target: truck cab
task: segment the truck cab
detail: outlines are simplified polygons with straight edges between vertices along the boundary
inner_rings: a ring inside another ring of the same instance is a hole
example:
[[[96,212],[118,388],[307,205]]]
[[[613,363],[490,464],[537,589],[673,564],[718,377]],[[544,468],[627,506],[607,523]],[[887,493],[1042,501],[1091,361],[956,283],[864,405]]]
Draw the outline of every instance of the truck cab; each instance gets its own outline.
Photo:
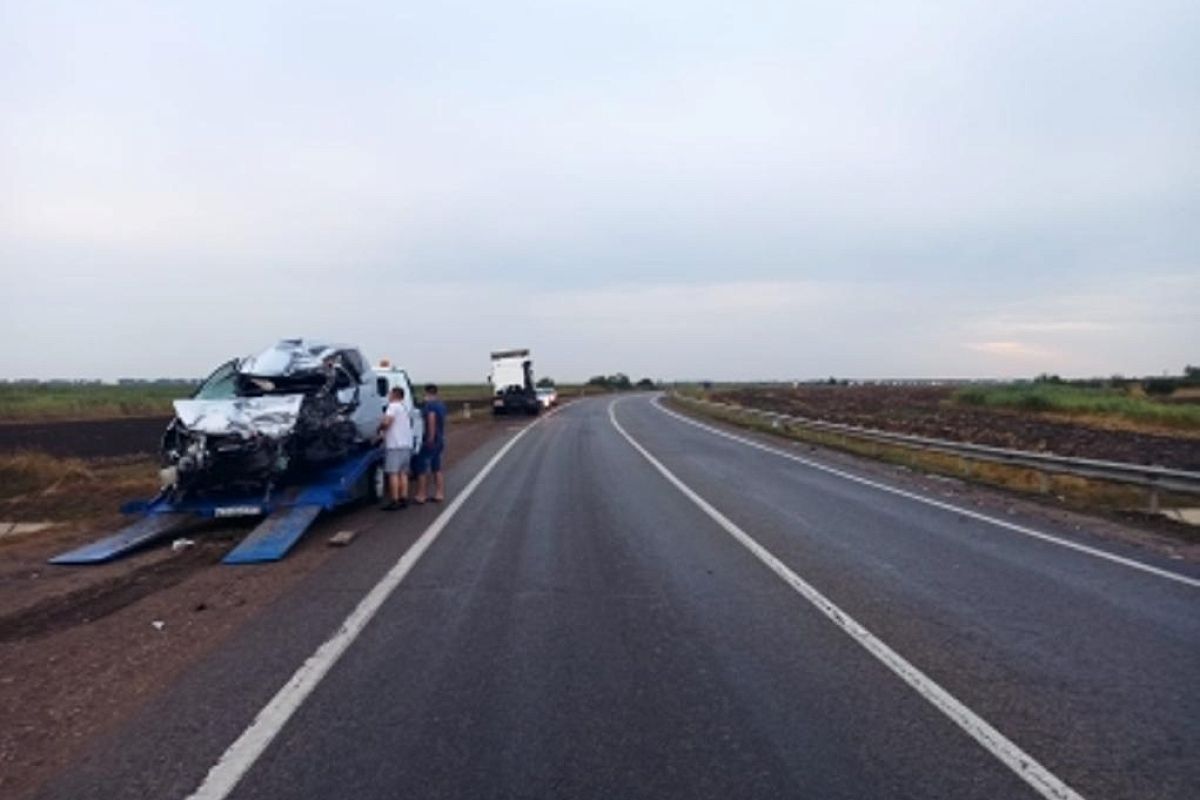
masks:
[[[488,379],[492,389],[492,409],[494,415],[519,413],[537,416],[542,407],[536,392],[531,358],[529,349],[515,349],[491,352],[491,372]]]

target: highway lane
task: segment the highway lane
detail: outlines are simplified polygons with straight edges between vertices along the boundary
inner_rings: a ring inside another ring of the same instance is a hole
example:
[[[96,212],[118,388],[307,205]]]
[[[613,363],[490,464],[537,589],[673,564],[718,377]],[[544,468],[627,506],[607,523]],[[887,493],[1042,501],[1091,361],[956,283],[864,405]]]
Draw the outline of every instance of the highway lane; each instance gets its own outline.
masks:
[[[845,610],[1025,749],[1076,790],[1089,797],[1192,797],[1200,783],[1200,690],[1200,593],[1197,589],[849,481],[715,435],[638,401],[629,401],[617,409],[628,431],[669,469]],[[1045,530],[1052,535],[1080,539],[1077,532]]]
[[[231,797],[1035,797],[1028,785],[790,588],[653,468],[611,425],[606,399],[575,403],[529,430],[485,480],[233,790]],[[620,402],[615,413],[625,428],[669,469],[905,657],[1086,797],[1187,797],[1196,784],[1197,655],[1196,590],[857,486],[712,435],[666,415],[640,396]],[[216,706],[202,668],[177,698],[195,723],[130,728],[119,767],[100,758],[46,796],[183,797],[270,694],[258,689]],[[333,619],[370,588],[397,543],[374,538],[346,565],[354,579],[317,576],[332,588],[314,602],[313,625],[277,622],[275,662],[286,652],[295,667],[330,631]],[[259,683],[278,688],[287,678],[277,665]],[[241,662],[255,642],[241,639]],[[139,757],[130,742],[146,740]]]
[[[575,405],[537,427],[485,483],[236,789],[232,797],[617,797],[1032,797],[1018,779],[823,619],[808,610],[687,501],[664,484],[611,427],[602,401]]]

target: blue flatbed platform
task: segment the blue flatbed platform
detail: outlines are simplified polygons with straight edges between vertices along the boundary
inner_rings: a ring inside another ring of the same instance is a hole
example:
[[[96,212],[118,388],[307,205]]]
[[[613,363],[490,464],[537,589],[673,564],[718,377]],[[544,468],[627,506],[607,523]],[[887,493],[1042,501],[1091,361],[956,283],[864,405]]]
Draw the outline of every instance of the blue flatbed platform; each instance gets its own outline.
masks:
[[[168,537],[195,517],[214,518],[262,516],[264,520],[222,561],[230,565],[275,561],[283,558],[308,529],[322,511],[330,510],[370,495],[373,469],[381,465],[383,451],[373,448],[314,473],[302,482],[267,496],[254,495],[172,499],[164,493],[151,501],[127,504],[123,512],[142,515],[138,520],[114,534],[51,558],[49,563],[64,565],[87,565],[107,562]]]

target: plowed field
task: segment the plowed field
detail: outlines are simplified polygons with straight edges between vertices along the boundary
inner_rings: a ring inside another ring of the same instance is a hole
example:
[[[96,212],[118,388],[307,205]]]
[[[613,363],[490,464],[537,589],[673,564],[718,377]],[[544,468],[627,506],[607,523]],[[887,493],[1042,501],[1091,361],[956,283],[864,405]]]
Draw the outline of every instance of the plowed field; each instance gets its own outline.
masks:
[[[1200,470],[1200,434],[1153,432],[1126,429],[1103,420],[958,405],[952,401],[954,386],[867,386],[819,386],[746,388],[712,392],[711,399],[800,416],[903,433],[1017,449],[1051,452],[1059,455]]]

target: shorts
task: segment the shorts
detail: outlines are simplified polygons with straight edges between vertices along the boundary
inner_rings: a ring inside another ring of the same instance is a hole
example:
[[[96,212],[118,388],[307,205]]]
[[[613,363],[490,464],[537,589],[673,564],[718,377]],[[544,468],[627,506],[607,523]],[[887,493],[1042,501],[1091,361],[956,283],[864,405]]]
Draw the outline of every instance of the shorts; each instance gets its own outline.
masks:
[[[411,448],[387,448],[385,452],[384,467],[384,471],[389,474],[396,474],[406,472],[409,466],[412,453]]]
[[[442,468],[441,458],[444,447],[440,444],[432,448],[422,448],[413,459],[413,472],[418,475],[424,474],[430,472],[440,472]]]

